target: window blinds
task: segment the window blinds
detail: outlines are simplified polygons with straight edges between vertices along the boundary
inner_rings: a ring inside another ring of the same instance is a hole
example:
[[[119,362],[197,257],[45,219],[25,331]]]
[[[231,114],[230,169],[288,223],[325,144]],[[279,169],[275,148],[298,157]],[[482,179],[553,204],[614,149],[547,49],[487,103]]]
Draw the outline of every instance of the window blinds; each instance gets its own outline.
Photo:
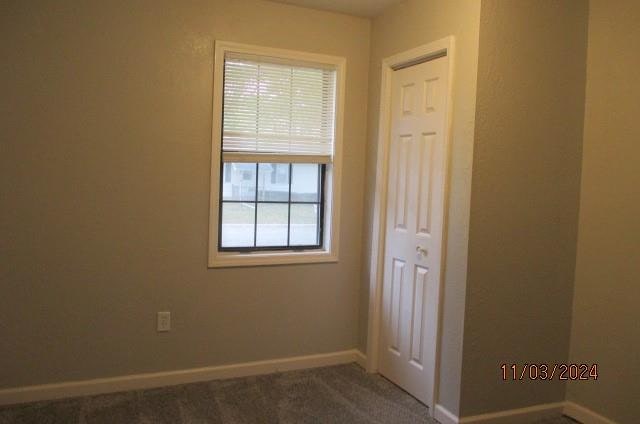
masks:
[[[223,161],[257,161],[256,157],[269,157],[269,162],[330,162],[333,153],[336,79],[336,69],[285,64],[238,57],[227,57],[225,61],[222,141]]]

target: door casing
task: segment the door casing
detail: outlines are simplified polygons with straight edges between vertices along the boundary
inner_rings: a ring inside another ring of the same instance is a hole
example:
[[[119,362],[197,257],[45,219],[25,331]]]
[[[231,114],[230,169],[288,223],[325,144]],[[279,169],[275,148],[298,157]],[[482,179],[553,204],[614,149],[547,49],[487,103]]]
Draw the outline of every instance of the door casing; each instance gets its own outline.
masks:
[[[382,306],[382,288],[384,272],[384,258],[386,211],[388,190],[387,184],[388,178],[391,117],[391,101],[392,75],[395,70],[444,56],[448,56],[448,84],[446,89],[447,107],[445,112],[444,153],[444,200],[441,265],[439,284],[439,308],[437,323],[436,361],[434,365],[433,397],[431,404],[435,406],[438,396],[438,390],[442,317],[442,303],[444,292],[444,284],[447,244],[448,223],[450,150],[452,133],[453,87],[454,55],[455,39],[452,35],[444,38],[392,56],[384,59],[381,67],[382,75],[380,99],[380,108],[377,149],[376,171],[371,249],[369,311],[366,367],[368,372],[378,372]],[[435,408],[429,408],[429,414],[433,415]]]

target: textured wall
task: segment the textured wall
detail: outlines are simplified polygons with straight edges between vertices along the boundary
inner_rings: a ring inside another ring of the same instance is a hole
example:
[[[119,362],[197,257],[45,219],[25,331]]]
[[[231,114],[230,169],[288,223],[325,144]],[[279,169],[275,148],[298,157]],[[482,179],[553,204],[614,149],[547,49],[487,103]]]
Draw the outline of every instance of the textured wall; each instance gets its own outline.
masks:
[[[640,3],[634,0],[618,1],[590,0],[589,36],[581,195],[571,349],[571,362],[598,364],[601,370],[597,382],[575,382],[568,385],[567,398],[623,424],[637,423],[640,412],[637,397],[640,392],[640,365],[636,358],[640,347],[640,325],[638,321],[640,286],[638,279],[640,272],[640,140],[640,82],[637,75],[640,64],[638,45],[640,38]]]
[[[466,274],[468,224],[471,169],[475,107],[480,2],[473,0],[443,0],[431,1],[409,0],[391,8],[373,20],[372,24],[368,135],[365,204],[362,286],[360,301],[360,349],[366,350],[367,326],[367,316],[369,301],[369,266],[371,225],[375,176],[378,119],[382,58],[452,35],[456,36],[456,63],[454,82],[453,136],[451,150],[449,224],[444,294],[440,386],[439,401],[454,413],[458,412],[462,353],[462,331]]]
[[[370,22],[364,19],[253,0],[120,1],[60,1],[0,2],[0,142],[0,386],[6,387],[238,362],[351,349],[357,343],[361,245],[362,188],[364,173],[367,86]],[[212,42],[216,39],[338,55],[347,57],[347,79],[340,263],[334,264],[207,270],[207,251],[212,90]],[[162,335],[155,332],[155,314],[159,309],[172,311],[173,331]]]
[[[565,386],[558,382],[503,382],[499,368],[501,363],[546,363],[567,362],[568,356],[578,213],[587,32],[587,1],[560,2],[553,0],[532,0],[513,2],[498,0],[483,0],[481,16],[478,80],[469,248],[469,262],[464,333],[461,414],[465,416],[564,400]]]

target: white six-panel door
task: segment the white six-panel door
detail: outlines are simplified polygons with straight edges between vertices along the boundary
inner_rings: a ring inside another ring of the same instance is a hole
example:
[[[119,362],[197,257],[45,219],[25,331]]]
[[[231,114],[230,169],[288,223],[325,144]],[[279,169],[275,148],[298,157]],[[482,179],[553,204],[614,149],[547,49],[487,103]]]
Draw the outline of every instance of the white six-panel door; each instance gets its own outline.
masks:
[[[445,164],[446,156],[444,141],[448,67],[447,56],[394,71],[392,81],[390,144],[384,263],[382,319],[379,372],[429,406],[433,407],[433,398],[439,299],[439,283],[442,252]]]

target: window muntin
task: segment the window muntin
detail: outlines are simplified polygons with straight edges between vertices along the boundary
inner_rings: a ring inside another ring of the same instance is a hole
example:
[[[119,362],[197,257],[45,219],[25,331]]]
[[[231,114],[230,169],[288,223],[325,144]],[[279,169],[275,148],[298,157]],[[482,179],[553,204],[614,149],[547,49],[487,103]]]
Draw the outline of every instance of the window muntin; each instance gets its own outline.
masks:
[[[325,164],[277,163],[257,163],[224,163],[224,175],[230,175],[229,181],[225,180],[222,184],[222,198],[220,202],[220,212],[219,251],[281,250],[290,249],[314,249],[321,248],[323,243],[324,194]],[[251,168],[254,182],[245,181],[244,176]]]

